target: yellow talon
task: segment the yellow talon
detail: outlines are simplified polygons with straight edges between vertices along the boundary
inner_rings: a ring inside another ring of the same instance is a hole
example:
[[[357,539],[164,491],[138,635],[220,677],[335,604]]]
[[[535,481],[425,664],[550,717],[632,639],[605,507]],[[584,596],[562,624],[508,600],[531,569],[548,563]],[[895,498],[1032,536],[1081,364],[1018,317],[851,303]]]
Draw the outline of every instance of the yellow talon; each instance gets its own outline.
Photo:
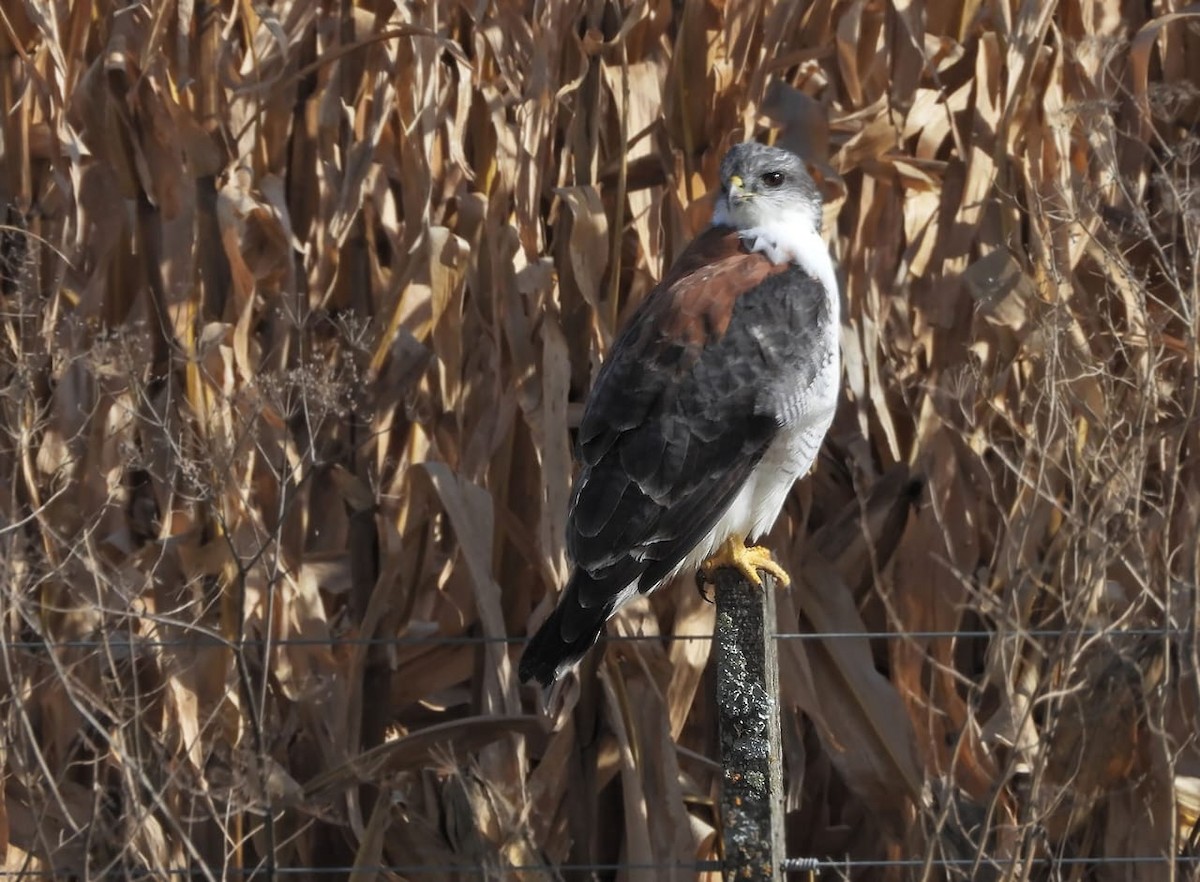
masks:
[[[743,577],[756,586],[762,587],[762,582],[757,570],[762,570],[774,576],[782,588],[790,585],[790,576],[773,560],[770,550],[761,546],[745,546],[744,537],[733,535],[728,538],[716,552],[702,563],[699,575],[705,582],[714,582],[716,570],[726,567],[731,567],[739,571]]]

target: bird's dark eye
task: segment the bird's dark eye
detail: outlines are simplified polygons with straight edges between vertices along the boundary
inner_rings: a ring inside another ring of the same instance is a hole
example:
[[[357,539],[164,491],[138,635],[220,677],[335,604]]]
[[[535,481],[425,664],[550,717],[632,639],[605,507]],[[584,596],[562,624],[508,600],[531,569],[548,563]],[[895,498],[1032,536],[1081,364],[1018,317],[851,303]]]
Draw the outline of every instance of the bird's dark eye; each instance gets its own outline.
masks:
[[[763,184],[770,188],[776,188],[782,185],[784,181],[784,173],[777,171],[771,171],[763,174],[762,179]]]

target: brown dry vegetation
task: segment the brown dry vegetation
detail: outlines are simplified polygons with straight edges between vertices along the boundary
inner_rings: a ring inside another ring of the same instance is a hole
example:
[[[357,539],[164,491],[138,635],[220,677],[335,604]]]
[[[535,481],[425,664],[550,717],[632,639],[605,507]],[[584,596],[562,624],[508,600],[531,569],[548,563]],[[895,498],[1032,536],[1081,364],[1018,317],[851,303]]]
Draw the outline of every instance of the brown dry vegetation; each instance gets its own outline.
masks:
[[[0,702],[4,730],[0,836],[8,866],[66,878],[241,877],[257,868],[358,865],[354,878],[389,877],[377,865],[484,866],[494,879],[540,863],[690,864],[718,855],[712,691],[707,641],[607,640],[545,716],[541,696],[514,681],[520,638],[546,615],[567,572],[563,541],[572,423],[615,328],[702,223],[722,150],[742,137],[772,138],[803,153],[823,180],[829,237],[845,281],[845,398],[814,477],[797,489],[769,543],[798,579],[780,598],[783,631],[904,634],[781,641],[791,855],[858,859],[967,860],[967,865],[825,871],[821,879],[1189,879],[1194,863],[1104,863],[1104,858],[1198,856],[1197,650],[1200,448],[1197,426],[1200,10],[1167,0],[695,2],[317,4],[26,2],[0,8],[0,202],[7,207],[0,300]],[[610,636],[706,634],[714,616],[685,582],[613,621]],[[696,869],[600,872],[623,879],[696,878]]]

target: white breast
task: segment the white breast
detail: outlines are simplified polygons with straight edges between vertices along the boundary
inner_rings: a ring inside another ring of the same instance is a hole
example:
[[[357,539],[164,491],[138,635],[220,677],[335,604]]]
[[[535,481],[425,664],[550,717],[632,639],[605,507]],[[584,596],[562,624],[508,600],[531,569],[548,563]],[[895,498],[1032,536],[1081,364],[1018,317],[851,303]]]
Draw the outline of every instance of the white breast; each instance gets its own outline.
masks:
[[[839,367],[835,349],[833,355],[822,370],[813,388],[814,395],[798,410],[804,414],[801,418],[782,427],[732,503],[706,536],[684,560],[683,570],[695,569],[732,535],[743,536],[753,541],[768,532],[775,522],[793,484],[811,469],[834,415]]]

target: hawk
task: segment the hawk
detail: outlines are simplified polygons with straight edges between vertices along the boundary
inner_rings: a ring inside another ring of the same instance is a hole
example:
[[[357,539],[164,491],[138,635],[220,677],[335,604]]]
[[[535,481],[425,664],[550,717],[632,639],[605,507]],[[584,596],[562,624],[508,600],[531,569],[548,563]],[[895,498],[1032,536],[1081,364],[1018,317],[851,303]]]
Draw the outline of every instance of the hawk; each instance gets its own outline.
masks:
[[[574,569],[556,608],[528,643],[519,666],[520,679],[550,685],[583,657],[615,611],[638,594],[650,592],[680,572],[699,569],[702,579],[724,565],[738,568],[752,584],[762,585],[756,570],[769,571],[785,586],[790,581],[765,548],[745,544],[770,530],[794,481],[810,469],[833,418],[839,387],[839,296],[833,264],[821,234],[822,200],[800,157],[782,149],[748,141],[730,148],[720,167],[720,190],[710,226],[692,242],[619,333],[586,402],[577,440],[579,471],[571,493],[566,547]]]

